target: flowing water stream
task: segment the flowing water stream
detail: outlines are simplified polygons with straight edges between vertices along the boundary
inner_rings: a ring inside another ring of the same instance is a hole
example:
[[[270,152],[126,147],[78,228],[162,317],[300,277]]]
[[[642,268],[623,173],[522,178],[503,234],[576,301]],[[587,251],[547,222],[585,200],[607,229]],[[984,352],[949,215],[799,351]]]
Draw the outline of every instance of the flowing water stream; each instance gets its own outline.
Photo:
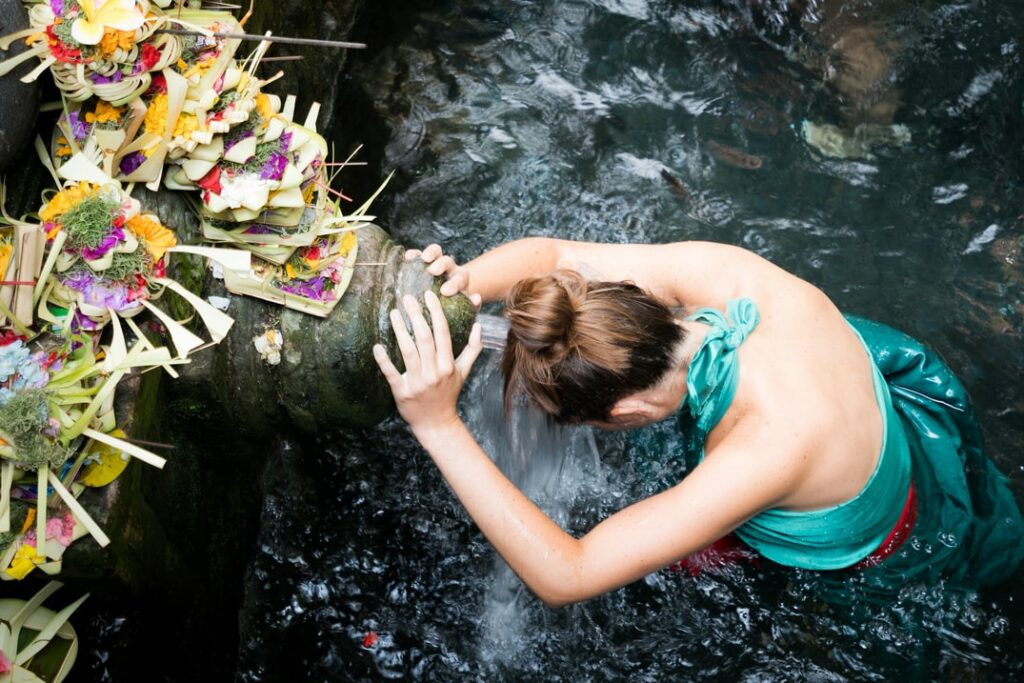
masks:
[[[510,238],[543,235],[614,242],[706,239],[749,247],[824,289],[845,310],[896,326],[936,347],[959,374],[976,402],[993,457],[1024,501],[1024,215],[1022,211],[1024,6],[995,0],[815,3],[678,1],[674,0],[439,0],[370,9],[362,30],[373,47],[352,70],[389,129],[380,165],[399,171],[377,212],[379,222],[410,247],[436,242],[462,262]],[[240,680],[717,680],[1019,680],[1024,673],[1024,618],[1018,581],[992,594],[966,595],[939,587],[908,586],[890,603],[834,607],[802,573],[739,565],[696,577],[666,570],[582,605],[550,611],[529,593],[488,546],[399,419],[312,443],[288,443],[271,482],[246,586],[238,666]],[[677,480],[683,474],[678,438],[669,422],[630,435],[577,430],[552,433],[529,412],[504,422],[495,354],[483,354],[462,397],[468,425],[500,465],[567,529],[581,534],[608,514]],[[832,158],[801,139],[803,121],[841,126],[902,124],[905,133],[868,147],[856,158]],[[843,35],[845,49],[829,49]]]

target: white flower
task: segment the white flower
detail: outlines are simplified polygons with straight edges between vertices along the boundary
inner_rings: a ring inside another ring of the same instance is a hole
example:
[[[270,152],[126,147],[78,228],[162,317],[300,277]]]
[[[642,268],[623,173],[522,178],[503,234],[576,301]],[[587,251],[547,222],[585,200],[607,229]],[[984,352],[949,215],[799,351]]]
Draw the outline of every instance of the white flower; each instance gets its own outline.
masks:
[[[135,31],[146,21],[143,13],[137,10],[135,0],[77,0],[84,15],[75,20],[72,25],[72,37],[79,43],[85,45],[95,45],[100,42],[107,28],[125,31]]]

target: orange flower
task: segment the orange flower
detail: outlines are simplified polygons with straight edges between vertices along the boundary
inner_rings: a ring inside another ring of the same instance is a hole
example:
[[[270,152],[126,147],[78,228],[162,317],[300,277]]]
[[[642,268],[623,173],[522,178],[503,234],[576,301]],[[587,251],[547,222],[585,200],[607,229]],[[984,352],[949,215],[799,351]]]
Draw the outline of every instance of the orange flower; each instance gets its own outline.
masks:
[[[150,216],[139,214],[128,220],[126,224],[133,233],[144,239],[146,248],[155,261],[159,261],[167,250],[177,244],[176,236],[172,231],[164,227],[156,220]]]
[[[85,181],[76,185],[71,186],[53,196],[47,204],[40,211],[40,218],[44,221],[50,221],[68,211],[84,199],[98,191],[99,186]]]
[[[267,121],[274,116],[271,106],[270,98],[264,93],[260,93],[256,98],[256,107],[261,117],[265,121]]]
[[[121,118],[122,108],[110,105],[107,101],[99,100],[93,112],[86,113],[85,118],[86,122],[93,123],[118,122]]]
[[[160,93],[154,97],[147,109],[144,121],[145,131],[162,137],[167,125],[168,109],[168,99],[166,93]]]
[[[0,279],[3,279],[13,253],[13,244],[7,243],[0,243]],[[2,439],[0,439],[0,445],[2,445]]]
[[[112,56],[116,50],[121,49],[127,52],[134,47],[135,31],[124,31],[107,28],[99,42],[99,47],[102,54],[106,57]]]

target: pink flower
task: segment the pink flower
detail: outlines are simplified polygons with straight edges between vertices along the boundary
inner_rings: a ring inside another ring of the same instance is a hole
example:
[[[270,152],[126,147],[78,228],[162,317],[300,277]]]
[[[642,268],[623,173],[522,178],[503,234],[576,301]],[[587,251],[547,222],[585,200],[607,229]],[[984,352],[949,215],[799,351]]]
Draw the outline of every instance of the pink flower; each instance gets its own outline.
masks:
[[[0,653],[0,674],[6,674],[12,672],[12,663],[1,650]]]
[[[49,518],[46,525],[46,538],[55,540],[64,547],[68,547],[71,542],[74,529],[74,521],[70,513],[67,513],[61,517]]]
[[[46,526],[46,536],[47,540],[55,540],[64,547],[68,547],[72,541],[74,529],[74,519],[70,513],[66,513],[60,517],[51,517],[47,519]],[[36,531],[33,527],[24,533],[23,544],[38,548]]]

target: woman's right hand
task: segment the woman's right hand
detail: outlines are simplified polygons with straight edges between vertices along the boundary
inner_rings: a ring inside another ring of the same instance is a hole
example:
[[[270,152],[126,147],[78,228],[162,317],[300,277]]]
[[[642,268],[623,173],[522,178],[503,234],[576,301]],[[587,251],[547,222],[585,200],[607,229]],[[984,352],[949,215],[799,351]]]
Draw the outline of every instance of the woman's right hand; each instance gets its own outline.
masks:
[[[436,243],[430,245],[423,250],[411,249],[406,252],[405,256],[406,260],[413,260],[419,258],[428,265],[427,272],[435,277],[445,275],[447,279],[440,289],[440,293],[445,296],[453,296],[459,292],[464,292],[479,309],[480,303],[480,294],[472,294],[468,291],[469,285],[469,274],[466,269],[458,265],[452,257],[443,254],[441,247]]]

